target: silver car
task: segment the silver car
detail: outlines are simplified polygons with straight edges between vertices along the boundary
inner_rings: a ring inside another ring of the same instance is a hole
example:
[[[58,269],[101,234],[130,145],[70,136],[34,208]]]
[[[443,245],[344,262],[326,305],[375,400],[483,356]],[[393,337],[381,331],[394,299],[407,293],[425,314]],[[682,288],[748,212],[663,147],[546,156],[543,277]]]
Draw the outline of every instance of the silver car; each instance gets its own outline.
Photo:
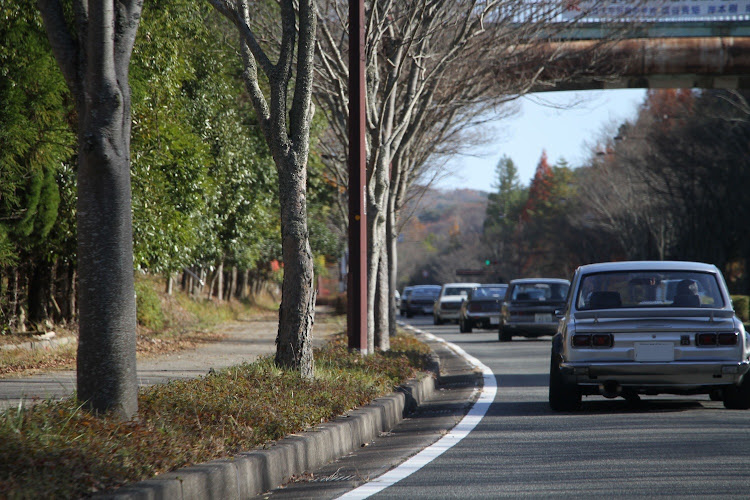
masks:
[[[708,394],[714,400],[723,400],[724,406],[733,409],[750,409],[750,376],[745,376],[750,366],[750,337],[734,313],[727,287],[720,271],[713,265],[690,262],[617,262],[582,266],[575,272],[565,310],[559,312],[560,323],[552,345],[549,387],[549,403],[553,410],[570,410],[579,407],[583,395],[601,395],[608,398],[622,397],[636,401],[643,395],[668,394]]]

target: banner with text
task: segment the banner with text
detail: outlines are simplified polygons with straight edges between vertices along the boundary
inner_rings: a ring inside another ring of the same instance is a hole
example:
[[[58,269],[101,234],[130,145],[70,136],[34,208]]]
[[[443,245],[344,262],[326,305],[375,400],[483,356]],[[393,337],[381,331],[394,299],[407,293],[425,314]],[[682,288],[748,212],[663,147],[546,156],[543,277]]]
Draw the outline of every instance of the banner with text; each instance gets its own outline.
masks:
[[[713,19],[728,19],[750,16],[750,0],[600,0],[566,0],[563,18],[570,19],[581,17],[585,19],[604,19],[611,20],[620,19],[649,21],[664,20],[680,21],[684,20]]]

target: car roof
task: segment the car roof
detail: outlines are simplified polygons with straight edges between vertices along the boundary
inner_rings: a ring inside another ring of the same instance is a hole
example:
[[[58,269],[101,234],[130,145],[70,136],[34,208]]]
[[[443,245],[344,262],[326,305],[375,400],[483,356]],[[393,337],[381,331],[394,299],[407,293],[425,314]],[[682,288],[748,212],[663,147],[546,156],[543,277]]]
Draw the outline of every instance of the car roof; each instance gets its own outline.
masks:
[[[714,265],[700,262],[680,261],[624,261],[620,262],[610,262],[585,265],[579,268],[580,272],[588,274],[591,273],[621,271],[692,271],[718,273],[718,268]]]
[[[468,282],[458,282],[456,283],[446,283],[442,286],[445,287],[469,287],[471,286],[476,287],[481,285],[478,283]]]
[[[510,284],[536,283],[564,284],[570,284],[569,280],[564,279],[552,278],[521,278],[519,279],[511,280]]]

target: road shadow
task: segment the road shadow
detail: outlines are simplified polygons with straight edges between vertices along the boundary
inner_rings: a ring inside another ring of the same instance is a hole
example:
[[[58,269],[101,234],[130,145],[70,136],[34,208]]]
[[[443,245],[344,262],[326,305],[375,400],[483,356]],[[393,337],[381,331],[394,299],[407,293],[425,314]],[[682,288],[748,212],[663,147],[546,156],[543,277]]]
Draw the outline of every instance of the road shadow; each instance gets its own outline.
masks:
[[[503,391],[503,388],[532,387],[548,387],[549,383],[549,373],[517,374],[497,374],[496,372],[495,376],[499,390]]]
[[[543,343],[551,343],[552,337],[524,338],[515,339],[511,342],[506,342],[502,343],[498,341],[496,335],[494,338],[486,339],[464,337],[463,335],[472,335],[470,334],[462,334],[462,336],[458,341],[462,344],[472,344],[476,345],[481,344],[500,344],[508,346],[512,346],[514,344],[523,344],[530,343],[528,344]]]
[[[643,399],[638,403],[631,403],[622,399],[609,400],[601,398],[590,398],[585,397],[579,410],[561,412],[552,410],[547,401],[522,402],[514,401],[494,401],[487,412],[485,417],[525,417],[551,415],[601,415],[671,413],[690,411],[703,408],[710,409],[701,401]]]

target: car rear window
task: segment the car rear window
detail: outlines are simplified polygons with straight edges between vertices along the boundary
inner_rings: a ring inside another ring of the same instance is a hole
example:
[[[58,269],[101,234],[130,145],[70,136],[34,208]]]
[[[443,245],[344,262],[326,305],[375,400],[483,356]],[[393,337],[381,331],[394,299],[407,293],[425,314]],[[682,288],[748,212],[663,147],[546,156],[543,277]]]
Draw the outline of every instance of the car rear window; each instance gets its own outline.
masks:
[[[528,283],[519,283],[514,285],[510,295],[510,300],[521,302],[530,301],[534,302],[557,301],[564,301],[568,291],[569,285],[564,283],[550,283],[540,282],[536,283],[530,282]]]
[[[637,271],[635,272],[610,272],[587,275],[581,279],[576,298],[576,309],[583,310],[620,308],[665,307],[694,307],[721,308],[725,305],[716,276],[712,273],[684,271]]]
[[[469,292],[474,288],[472,287],[446,287],[443,295],[446,296],[460,296],[458,295],[468,296]]]
[[[472,298],[496,298],[501,299],[504,297],[508,287],[481,287],[476,289],[472,293]]]

